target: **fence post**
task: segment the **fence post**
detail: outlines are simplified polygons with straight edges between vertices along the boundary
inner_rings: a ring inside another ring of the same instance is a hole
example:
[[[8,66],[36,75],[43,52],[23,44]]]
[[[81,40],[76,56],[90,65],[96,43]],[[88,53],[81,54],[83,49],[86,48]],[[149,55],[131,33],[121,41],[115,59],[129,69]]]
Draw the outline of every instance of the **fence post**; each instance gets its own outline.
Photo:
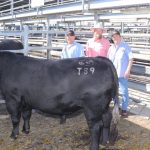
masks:
[[[24,55],[27,55],[29,50],[28,41],[28,39],[29,29],[27,25],[26,24],[23,28],[23,39],[24,51]]]
[[[47,47],[52,47],[51,44],[51,34],[48,33],[47,36]],[[51,57],[51,52],[50,54],[51,48],[48,48],[47,51],[47,59],[50,59]]]
[[[50,59],[51,57],[51,53],[52,43],[51,39],[52,41],[52,36],[51,38],[52,34],[50,34],[50,30],[49,26],[50,26],[49,22],[49,18],[47,18],[47,32],[46,36],[47,42],[47,47],[51,47],[49,48],[47,48],[47,59]]]

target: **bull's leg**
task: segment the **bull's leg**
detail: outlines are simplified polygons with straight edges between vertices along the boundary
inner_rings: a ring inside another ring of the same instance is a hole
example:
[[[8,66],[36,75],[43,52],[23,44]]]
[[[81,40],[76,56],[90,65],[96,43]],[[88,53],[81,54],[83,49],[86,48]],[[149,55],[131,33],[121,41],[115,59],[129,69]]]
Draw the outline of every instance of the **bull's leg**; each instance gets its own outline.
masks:
[[[86,119],[88,124],[91,138],[90,150],[98,150],[99,148],[100,135],[100,131],[103,125],[102,120],[99,118],[101,117],[99,117],[91,111],[86,111],[85,114]]]
[[[100,132],[102,124],[102,121],[97,121],[99,122],[93,122],[90,128],[91,140],[90,150],[98,150],[99,148],[99,146]]]
[[[107,146],[109,146],[109,140],[110,130],[110,126],[112,118],[112,114],[108,108],[108,111],[103,114],[102,117],[103,126],[102,130],[101,139],[101,144]]]
[[[60,115],[60,124],[62,124],[66,123],[66,115],[62,115],[61,117]]]
[[[17,113],[15,114],[11,114],[11,118],[13,126],[13,129],[10,137],[14,139],[16,139],[19,134],[19,126],[21,114],[19,111],[17,115]]]
[[[21,115],[20,104],[15,100],[11,100],[13,99],[9,100],[7,98],[6,103],[7,109],[9,113],[11,116],[12,123],[13,127],[12,132],[10,137],[14,139],[16,139],[19,134],[19,126]]]
[[[30,121],[32,110],[27,110],[22,112],[22,116],[24,121],[22,132],[26,133],[27,135],[30,131]]]

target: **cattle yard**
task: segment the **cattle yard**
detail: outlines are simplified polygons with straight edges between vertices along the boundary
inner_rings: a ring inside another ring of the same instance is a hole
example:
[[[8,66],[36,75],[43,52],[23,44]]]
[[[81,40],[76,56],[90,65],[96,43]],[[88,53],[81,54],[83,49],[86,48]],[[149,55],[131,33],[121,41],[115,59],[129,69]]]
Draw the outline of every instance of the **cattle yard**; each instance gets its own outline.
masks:
[[[134,59],[134,63],[132,69],[132,73],[129,80],[129,86],[131,90],[130,94],[131,102],[133,101],[136,103],[137,101],[137,105],[145,105],[149,110],[150,104],[149,105],[150,82],[150,57],[149,50],[142,49],[140,48],[142,44],[141,45],[137,44],[135,48],[134,45],[136,44],[132,45],[131,45],[133,49]],[[56,35],[58,36],[53,36],[51,39],[50,45],[48,47],[47,39],[40,37],[29,37],[27,42],[29,44],[23,47],[30,49],[28,51],[28,55],[32,57],[42,58],[44,59],[48,58],[55,59],[59,59],[60,57],[61,51],[65,41],[64,34],[66,33],[62,32],[58,34],[63,34],[63,36],[61,35],[62,36]],[[85,47],[88,37],[85,35],[87,34],[88,35],[92,33],[88,32],[89,33],[82,32],[79,34],[77,34],[78,40],[76,41],[84,45]],[[150,116],[150,113],[146,115],[149,119]],[[84,37],[80,37],[80,35],[82,35],[85,34]],[[20,41],[22,39],[16,38],[15,39],[16,39]],[[146,97],[145,99],[145,95],[149,95]],[[133,93],[132,90],[135,90]],[[143,92],[142,94],[139,92]],[[127,38],[126,35],[125,38]],[[48,48],[48,49],[45,48],[49,47]],[[16,53],[18,51],[17,49]],[[3,101],[0,102],[3,103]],[[14,39],[14,38],[10,38],[13,39]]]
[[[0,127],[1,129],[0,140],[0,144],[3,150],[8,150],[12,148],[14,150],[33,150],[31,149],[62,150],[66,149],[75,150],[87,150],[89,143],[89,134],[85,119],[83,115],[80,115],[74,118],[69,118],[65,124],[61,125],[59,123],[59,119],[55,118],[44,117],[33,111],[31,122],[31,133],[27,136],[20,132],[19,138],[14,142],[9,139],[11,121],[6,112],[3,112],[0,116],[1,123]],[[135,50],[134,56],[136,56],[132,70],[132,74],[130,78],[130,86],[129,91],[130,97],[129,114],[128,118],[121,118],[119,126],[119,135],[118,140],[115,145],[111,146],[110,145],[110,149],[119,150],[124,150],[129,149],[138,150],[143,149],[148,150],[150,147],[149,139],[150,133],[149,123],[150,119],[150,96],[148,87],[149,81],[149,55],[146,55],[146,57],[142,58],[142,54],[138,55]],[[28,52],[28,56],[46,59],[47,57],[47,50],[40,50],[40,47],[43,46],[43,43],[37,42],[38,38],[34,41],[31,37],[31,41],[29,38],[29,46],[35,46],[39,48],[38,50],[34,49]],[[53,47],[56,47],[49,53],[51,54],[50,59],[59,59],[64,38],[60,37],[55,37],[52,40]],[[5,110],[4,101],[1,101],[1,110]],[[87,44],[81,40],[82,44]],[[44,46],[46,43],[44,40]]]
[[[91,0],[44,0],[40,6],[33,6],[32,0],[23,1],[21,0],[2,0],[0,3],[0,39],[13,39],[23,42],[24,48],[20,50],[13,50],[13,52],[22,53],[28,56],[45,59],[60,59],[61,51],[65,42],[65,34],[68,29],[73,29],[75,32],[77,37],[76,41],[80,43],[85,47],[87,40],[92,37],[90,29],[94,22],[102,22],[106,30],[104,34],[106,38],[110,39],[110,34],[113,29],[119,30],[125,41],[131,46],[134,57],[134,62],[129,80],[129,95],[130,99],[129,106],[129,114],[128,118],[121,117],[119,125],[119,134],[116,144],[107,148],[111,150],[150,150],[150,66],[150,4],[149,0],[144,0],[140,2],[127,0],[125,5],[121,0],[111,0],[105,1]],[[11,125],[11,120],[6,110],[5,101],[0,95],[0,150],[87,150],[89,146],[89,132],[84,115],[82,114],[73,118],[69,117],[65,123],[61,125],[59,119],[41,115],[37,111],[33,110],[31,120],[31,133],[26,135],[20,131],[19,138],[15,141],[10,139]],[[23,123],[21,119],[21,127]]]
[[[11,141],[9,137],[10,131],[10,127],[11,123],[10,119],[5,111],[5,101],[1,99],[1,112],[0,119],[2,124],[1,125],[0,144],[3,150],[8,150],[11,148],[14,150],[38,149],[42,150],[43,149],[50,150],[48,149],[57,150],[62,150],[66,149],[75,150],[87,150],[89,143],[89,135],[86,123],[84,119],[83,115],[73,118],[68,118],[66,124],[60,125],[58,119],[48,118],[50,117],[44,117],[35,112],[33,112],[31,123],[31,133],[27,137],[21,132],[19,138],[15,143]],[[132,74],[129,81],[129,87],[130,102],[129,109],[130,115],[126,118],[121,118],[119,127],[119,131],[120,135],[118,140],[114,146],[110,146],[110,149],[124,150],[127,149],[143,149],[147,150],[150,148],[150,144],[148,138],[150,135],[149,120],[150,122],[150,101],[149,86],[150,82],[149,61],[150,55],[146,53],[141,49],[139,54],[139,51],[133,50],[135,59],[134,60],[134,64],[132,68]],[[51,50],[44,49],[47,44],[46,39],[42,40],[38,38],[29,38],[28,45],[31,49],[28,53],[29,56],[39,58],[46,59],[48,58],[47,53],[50,59],[59,59],[64,40],[64,36],[60,36],[56,35],[58,36],[52,38],[51,45],[52,43]],[[81,42],[84,46],[88,37],[78,40],[78,42]],[[37,131],[42,136],[40,138],[37,134]],[[74,124],[75,121],[80,122],[80,124]],[[75,130],[77,126],[80,130]],[[42,45],[45,47],[41,49]],[[138,143],[136,145],[131,143]],[[39,122],[36,125],[35,122]],[[128,127],[128,131],[126,130]],[[133,134],[131,137],[131,133]]]
[[[20,130],[20,134],[17,140],[14,141],[10,139],[11,123],[10,118],[0,119],[1,123],[0,124],[0,145],[2,150],[87,150],[89,145],[89,133],[88,129],[84,115],[80,115],[76,117],[67,119],[66,124],[60,124],[60,120],[56,118],[47,117],[40,115],[36,113],[33,113],[31,119],[31,131],[29,135],[25,135]],[[128,118],[121,118],[119,126],[119,136],[117,142],[108,149],[112,150],[149,150],[150,146],[149,135],[150,137],[150,132],[149,121],[138,115],[130,114]],[[22,126],[22,120],[20,124]]]

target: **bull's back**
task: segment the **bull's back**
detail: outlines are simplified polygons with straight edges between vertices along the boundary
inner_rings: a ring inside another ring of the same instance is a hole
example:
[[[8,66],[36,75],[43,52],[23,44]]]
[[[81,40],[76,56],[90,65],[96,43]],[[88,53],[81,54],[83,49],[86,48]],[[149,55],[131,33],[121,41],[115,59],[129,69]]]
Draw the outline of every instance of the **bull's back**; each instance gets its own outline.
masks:
[[[5,54],[0,54],[0,57],[4,58],[0,59],[1,63],[2,64],[0,69],[2,70],[3,74],[3,78],[6,79],[7,77],[7,81],[13,81],[15,86],[15,84],[21,87],[28,88],[27,86],[31,84],[30,88],[34,88],[39,89],[40,92],[41,87],[45,90],[50,90],[54,89],[56,91],[68,91],[68,88],[74,89],[72,88],[82,87],[82,89],[89,89],[98,87],[101,88],[105,88],[106,86],[110,86],[110,82],[112,82],[116,75],[115,70],[111,62],[107,59],[102,57],[94,58],[81,58],[69,59],[54,61],[48,61],[31,58],[10,53],[3,53]]]

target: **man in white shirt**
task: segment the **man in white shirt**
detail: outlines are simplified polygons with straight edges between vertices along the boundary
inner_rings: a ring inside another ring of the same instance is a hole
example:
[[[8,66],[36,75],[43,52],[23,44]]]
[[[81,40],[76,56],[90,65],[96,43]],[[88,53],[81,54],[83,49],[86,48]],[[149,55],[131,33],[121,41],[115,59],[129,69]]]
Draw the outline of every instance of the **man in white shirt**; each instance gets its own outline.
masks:
[[[84,55],[84,50],[83,46],[79,43],[78,44],[75,40],[75,34],[73,30],[69,30],[66,35],[66,40],[67,42],[64,46],[62,52],[61,58],[70,58],[83,57]]]
[[[108,57],[113,63],[116,69],[119,81],[119,91],[122,97],[122,116],[127,116],[128,103],[129,99],[128,92],[128,79],[130,75],[132,65],[133,61],[133,55],[131,49],[128,44],[124,42],[120,34],[120,32],[115,30],[112,34],[112,39],[114,43],[109,49],[108,53]]]

